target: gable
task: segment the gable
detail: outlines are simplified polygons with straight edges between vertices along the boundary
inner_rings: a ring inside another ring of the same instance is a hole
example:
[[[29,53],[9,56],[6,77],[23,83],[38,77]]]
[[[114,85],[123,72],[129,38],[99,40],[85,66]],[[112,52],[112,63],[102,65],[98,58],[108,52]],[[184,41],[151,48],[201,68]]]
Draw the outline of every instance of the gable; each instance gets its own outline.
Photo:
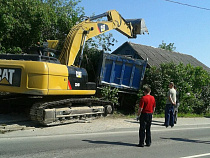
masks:
[[[128,42],[124,43],[123,45],[116,49],[118,50],[115,51],[111,53],[114,54],[118,54],[126,56],[137,59],[142,59],[136,51],[137,50],[133,49],[133,47],[129,44],[126,43]]]

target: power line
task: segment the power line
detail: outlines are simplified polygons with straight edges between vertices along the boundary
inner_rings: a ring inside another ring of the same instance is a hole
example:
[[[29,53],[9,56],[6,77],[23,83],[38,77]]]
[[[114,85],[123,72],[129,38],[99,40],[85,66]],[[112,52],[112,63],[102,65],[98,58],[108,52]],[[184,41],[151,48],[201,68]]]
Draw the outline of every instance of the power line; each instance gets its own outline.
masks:
[[[205,8],[201,7],[188,4],[178,2],[170,0],[165,0],[163,1],[168,1],[169,2],[178,4],[183,5],[190,7],[194,7],[194,8],[206,10],[210,11],[210,9],[209,8]]]

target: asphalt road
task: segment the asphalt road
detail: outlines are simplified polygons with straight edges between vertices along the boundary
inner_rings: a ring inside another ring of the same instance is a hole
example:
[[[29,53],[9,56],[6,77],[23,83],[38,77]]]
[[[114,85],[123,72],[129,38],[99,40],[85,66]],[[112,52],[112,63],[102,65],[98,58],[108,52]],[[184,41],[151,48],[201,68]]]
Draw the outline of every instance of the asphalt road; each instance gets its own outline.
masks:
[[[29,130],[26,132],[21,131],[14,133],[0,135],[0,158],[13,158],[11,157],[20,158],[58,158],[102,158],[138,158],[136,157],[145,158],[193,158],[195,157],[210,158],[210,121],[205,119],[205,123],[199,122],[191,124],[186,122],[182,124],[178,125],[173,128],[167,128],[161,126],[162,122],[154,120],[152,128],[152,145],[149,147],[140,148],[135,146],[138,142],[138,124],[135,124],[128,128],[109,128],[106,130],[88,132],[87,125],[83,129],[83,124],[77,124],[73,126],[80,126],[81,132],[71,132],[71,125],[60,127],[60,131],[55,131],[55,128],[45,129],[42,133],[38,130],[34,132],[34,130]],[[98,125],[96,121],[94,125]],[[55,132],[49,131],[53,129]],[[131,120],[130,123],[134,123]]]

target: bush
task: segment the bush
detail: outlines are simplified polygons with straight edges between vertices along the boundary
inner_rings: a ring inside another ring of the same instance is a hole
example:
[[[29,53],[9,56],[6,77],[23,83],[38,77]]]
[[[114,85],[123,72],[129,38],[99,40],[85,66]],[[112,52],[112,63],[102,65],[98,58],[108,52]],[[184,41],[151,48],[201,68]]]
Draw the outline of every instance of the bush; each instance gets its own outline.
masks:
[[[167,64],[163,64],[159,67],[161,68],[153,67],[151,68],[146,70],[145,76],[144,83],[145,84],[149,85],[151,88],[151,95],[155,96],[157,106],[156,108],[156,112],[159,113],[163,113],[165,108],[166,98],[168,87],[169,82],[173,81],[178,88],[178,89],[180,96],[180,106],[179,111],[182,113],[193,113],[198,114],[205,113],[209,112],[210,104],[210,74],[204,70],[200,67],[192,67],[191,65],[187,65],[185,66],[182,64],[177,65],[173,63],[169,63]]]
[[[16,47],[10,48],[6,50],[4,47],[0,47],[0,54],[7,54],[5,53],[14,54],[18,54],[22,53],[22,49],[20,47]]]
[[[115,104],[118,104],[118,89],[117,88],[113,88],[113,90],[110,86],[106,86],[102,88],[101,93],[104,100],[110,101]]]

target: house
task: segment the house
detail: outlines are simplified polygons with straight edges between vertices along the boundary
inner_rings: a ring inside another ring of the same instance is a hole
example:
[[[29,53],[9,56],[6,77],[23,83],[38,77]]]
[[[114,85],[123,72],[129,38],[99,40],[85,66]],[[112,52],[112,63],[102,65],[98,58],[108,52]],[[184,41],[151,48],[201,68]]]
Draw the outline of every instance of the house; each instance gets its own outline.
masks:
[[[149,46],[138,44],[133,43],[129,42],[126,42],[123,44],[115,50],[112,54],[119,54],[129,56],[133,58],[141,59],[146,60],[148,57],[148,67],[154,66],[158,67],[161,65],[159,64],[173,62],[176,64],[178,64],[182,63],[185,65],[190,64],[195,67],[199,66],[200,67],[201,67],[208,72],[210,72],[210,68],[205,65],[192,56],[176,52],[171,52],[160,48],[156,48]]]

